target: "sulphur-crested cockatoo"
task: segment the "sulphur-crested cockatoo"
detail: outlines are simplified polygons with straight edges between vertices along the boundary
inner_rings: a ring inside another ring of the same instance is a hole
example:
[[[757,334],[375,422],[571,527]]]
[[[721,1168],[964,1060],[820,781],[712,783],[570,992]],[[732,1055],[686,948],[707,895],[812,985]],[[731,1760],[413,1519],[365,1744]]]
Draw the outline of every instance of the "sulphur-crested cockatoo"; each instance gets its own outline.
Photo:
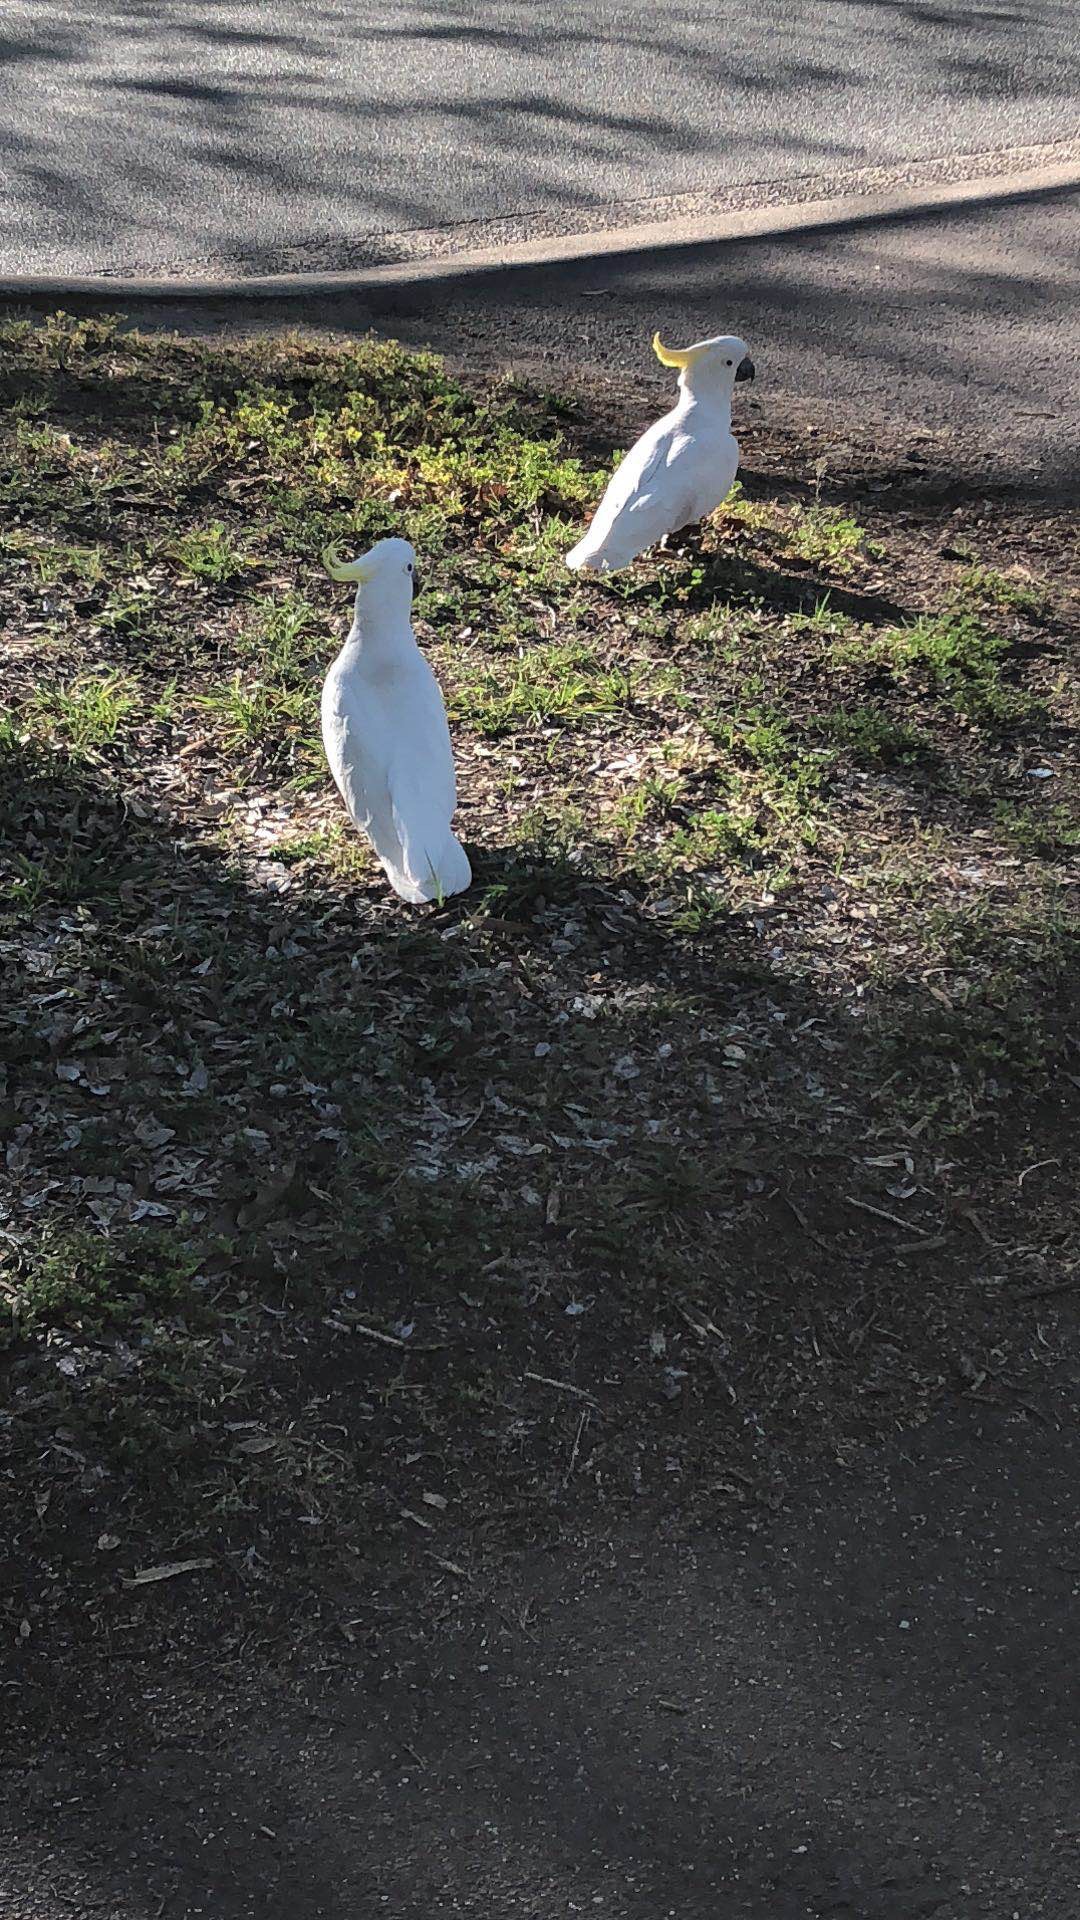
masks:
[[[675,406],[637,441],[613,474],[587,533],[565,558],[571,570],[614,571],[625,567],[656,542],[707,516],[725,499],[735,479],[740,451],[731,431],[731,407],[734,382],[754,379],[754,367],[744,342],[735,336],[720,336],[677,351],[664,346],[657,332],[652,346],[663,365],[679,369],[679,395]]]
[[[395,538],[382,540],[356,561],[342,562],[332,547],[323,552],[323,562],[333,579],[356,583],[354,619],[348,638],[329,671],[322,691],[322,732],[328,763],[353,821],[368,836],[395,892],[410,904],[440,900],[468,887],[472,878],[468,857],[450,827],[456,804],[456,779],[445,706],[435,676],[416,642],[411,621],[416,556],[408,542]]]

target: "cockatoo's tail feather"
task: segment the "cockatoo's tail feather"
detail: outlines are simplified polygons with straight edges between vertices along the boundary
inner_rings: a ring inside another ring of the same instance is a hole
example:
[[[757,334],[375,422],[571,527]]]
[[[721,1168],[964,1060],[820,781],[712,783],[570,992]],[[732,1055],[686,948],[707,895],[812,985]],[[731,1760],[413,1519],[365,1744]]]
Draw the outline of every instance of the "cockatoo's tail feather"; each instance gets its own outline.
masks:
[[[398,897],[413,905],[436,903],[441,904],[452,895],[467,890],[472,880],[471,867],[465,850],[452,832],[448,832],[437,859],[427,855],[422,873],[418,876],[401,863],[401,856],[381,858],[381,863],[388,879]]]

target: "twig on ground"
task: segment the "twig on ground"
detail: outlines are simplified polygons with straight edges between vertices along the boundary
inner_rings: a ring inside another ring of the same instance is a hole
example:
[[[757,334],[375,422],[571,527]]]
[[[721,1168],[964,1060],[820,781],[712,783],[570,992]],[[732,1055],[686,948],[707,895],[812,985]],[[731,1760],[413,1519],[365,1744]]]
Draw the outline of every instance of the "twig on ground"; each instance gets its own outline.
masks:
[[[1072,1277],[1065,1280],[1022,1290],[1011,1296],[1019,1301],[1047,1298],[1080,1289],[1080,1277]]]
[[[470,1577],[465,1569],[455,1562],[440,1555],[429,1549],[425,1551],[425,1556],[431,1560],[443,1570],[459,1578],[466,1579]]]
[[[569,1382],[557,1379],[527,1370],[524,1375],[525,1379],[586,1399],[594,1406],[598,1404],[593,1394]]]
[[[920,1229],[913,1229],[910,1222],[891,1212],[870,1203],[859,1200],[849,1194],[845,1198],[848,1205],[886,1220],[909,1231],[914,1231],[919,1237],[920,1242],[930,1237],[922,1233]]]
[[[810,1227],[805,1215],[789,1194],[782,1189],[777,1189],[780,1196],[789,1208],[805,1235],[822,1250],[830,1254],[834,1251],[825,1240]]]
[[[376,1342],[404,1350],[408,1347],[409,1343],[400,1337],[390,1334],[359,1321],[349,1320],[346,1324],[353,1333],[366,1337]]]
[[[582,1411],[574,1441],[569,1463],[565,1478],[567,1482],[573,1474],[578,1457],[582,1435],[590,1414],[590,1407],[585,1407]]]
[[[898,1244],[888,1251],[898,1255],[920,1255],[939,1250],[947,1245],[949,1237],[945,1234],[938,1234]]]

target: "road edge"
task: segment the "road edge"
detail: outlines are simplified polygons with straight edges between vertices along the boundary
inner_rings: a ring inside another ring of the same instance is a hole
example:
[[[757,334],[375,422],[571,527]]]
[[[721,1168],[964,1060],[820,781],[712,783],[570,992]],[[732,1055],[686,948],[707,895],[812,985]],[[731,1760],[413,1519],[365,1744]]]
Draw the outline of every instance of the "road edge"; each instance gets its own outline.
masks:
[[[901,221],[1080,189],[1080,161],[1068,161],[1036,168],[957,181],[917,185],[755,208],[746,208],[535,239],[421,259],[385,263],[343,271],[306,271],[221,278],[13,275],[0,273],[0,298],[8,300],[100,296],[118,301],[284,299],[320,293],[348,295],[402,289],[511,269],[543,269],[586,259],[688,247],[775,240],[892,220]]]

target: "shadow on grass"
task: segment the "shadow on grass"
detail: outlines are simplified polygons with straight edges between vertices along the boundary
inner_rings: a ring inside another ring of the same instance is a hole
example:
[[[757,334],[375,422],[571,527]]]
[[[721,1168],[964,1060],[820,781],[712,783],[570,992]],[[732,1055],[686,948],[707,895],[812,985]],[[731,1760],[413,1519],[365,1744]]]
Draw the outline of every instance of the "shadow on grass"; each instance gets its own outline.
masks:
[[[690,614],[715,612],[721,595],[726,603],[760,605],[774,612],[811,614],[824,604],[835,615],[872,626],[895,626],[913,617],[913,610],[885,595],[843,585],[833,573],[814,568],[813,563],[781,560],[771,565],[737,549],[738,529],[733,529],[733,546],[698,556],[692,584],[678,589],[678,604]],[[647,580],[638,585],[629,583],[618,588],[618,599],[630,604],[655,600],[656,584]]]
[[[701,1461],[748,1442],[740,1404],[751,1383],[763,1437],[874,1429],[864,1392],[917,1401],[957,1315],[968,1333],[1008,1313],[970,1292],[973,1247],[957,1196],[976,1191],[993,1239],[1008,1238],[1018,1203],[1011,1159],[1059,1136],[1070,1085],[1050,1067],[1065,1041],[1076,954],[1003,937],[987,960],[987,982],[951,999],[914,978],[863,1000],[827,986],[783,905],[750,917],[656,901],[579,860],[487,852],[471,895],[429,915],[405,914],[378,889],[344,889],[327,878],[275,895],[94,769],[15,749],[4,755],[0,809],[13,898],[3,924],[11,1195],[4,1223],[5,1289],[15,1325],[51,1344],[15,1343],[5,1364],[17,1470],[49,1493],[49,1523],[40,1529],[21,1485],[12,1562],[35,1587],[44,1561],[95,1585],[94,1529],[121,1517],[131,1556],[175,1532],[211,1547],[240,1595],[249,1548],[284,1570],[333,1562],[304,1513],[320,1513],[357,1547],[359,1520],[342,1518],[355,1466],[319,1477],[311,1441],[375,1459],[360,1530],[375,1557],[397,1538],[395,1449],[417,1425],[461,1472],[508,1497],[527,1479],[539,1522],[561,1506],[526,1369],[612,1386],[601,1449],[617,1481],[627,1423]],[[947,1143],[953,1174],[918,1193],[898,1228],[874,1151],[921,1117],[921,1154]],[[833,1356],[829,1369],[795,1363],[809,1318]],[[721,1378],[686,1329],[686,1314],[715,1325]],[[229,1433],[265,1421],[275,1438],[247,1453]],[[894,1330],[887,1361],[864,1330],[879,1315]],[[656,1322],[670,1328],[668,1361],[648,1353]],[[357,1318],[393,1335],[385,1343],[348,1335]],[[884,1208],[870,1236],[850,1197]],[[67,1451],[41,1450],[60,1426]]]
[[[417,1608],[457,1611],[432,1585],[508,1546],[555,1541],[572,1520],[632,1508],[730,1524],[848,1448],[875,1447],[984,1373],[994,1382],[1029,1336],[1024,1287],[1053,1286],[1076,1198],[1068,1157],[1077,1097],[1065,1061],[1080,971],[1075,945],[978,923],[958,929],[943,962],[858,994],[805,900],[733,915],[715,887],[705,905],[606,872],[600,850],[481,849],[470,895],[420,915],[315,863],[292,891],[225,852],[104,763],[77,762],[14,742],[0,760],[7,1175],[0,1284],[16,1336],[1,1359],[6,1616],[33,1624],[6,1652],[11,1750],[51,1754],[41,1792],[67,1793],[61,1748],[77,1737],[95,1801],[118,1770],[86,1731],[107,1702],[110,1741],[155,1760],[123,1789],[130,1830],[161,1816],[167,1841],[142,1861],[143,1884],[240,1915],[252,1887],[297,1912],[359,1882],[352,1839],[312,1812],[294,1865],[266,1851],[265,1829],[288,1834],[309,1790],[338,1807],[326,1775],[297,1766],[304,1733],[286,1717],[257,1752],[161,1746],[155,1703],[163,1673],[197,1658],[234,1677],[248,1669],[252,1638],[345,1666],[334,1683],[335,1762],[367,1777],[399,1738],[429,1761],[451,1824],[475,1804],[476,1782],[444,1762],[480,1725],[502,1759],[487,1792],[523,1847],[535,1815],[509,1750],[544,1742],[555,1705],[490,1728],[483,1702],[433,1689],[419,1713],[391,1686],[374,1717],[362,1673],[369,1652],[410,1637]],[[589,1791],[633,1809],[641,1834],[604,1843],[658,1897],[681,1898],[687,1830],[676,1799],[641,1805],[635,1780],[610,1757],[623,1736],[606,1708],[584,1762]],[[712,1809],[735,1837],[713,1872],[782,1879],[780,1860],[721,1798]],[[892,1871],[850,1836],[819,1825],[818,1874]],[[239,1812],[237,1832],[191,1857],[185,1835],[207,1804]],[[81,1832],[71,1854],[110,1877],[109,1845]],[[128,1587],[141,1571],[191,1562],[176,1578]],[[423,1898],[444,1883],[431,1859],[414,1869]],[[566,1813],[572,1859],[586,1837]],[[546,1790],[570,1790],[553,1758]],[[646,1736],[661,1765],[667,1730]]]

